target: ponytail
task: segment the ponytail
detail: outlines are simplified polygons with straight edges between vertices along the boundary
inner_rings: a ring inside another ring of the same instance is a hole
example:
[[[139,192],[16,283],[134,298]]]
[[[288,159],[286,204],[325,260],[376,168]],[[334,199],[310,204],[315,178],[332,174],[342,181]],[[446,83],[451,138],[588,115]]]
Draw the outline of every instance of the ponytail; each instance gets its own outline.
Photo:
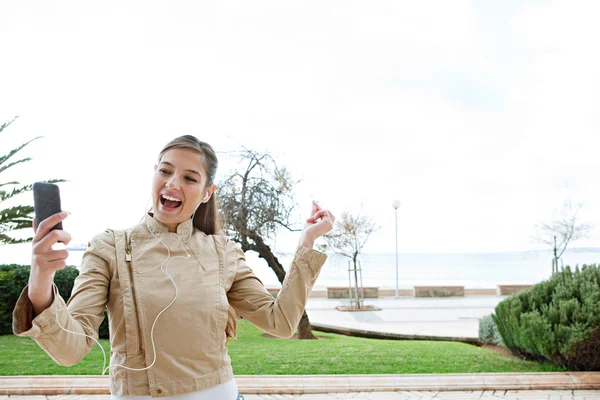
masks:
[[[194,227],[208,235],[223,234],[222,227],[218,210],[217,196],[214,192],[208,201],[208,202],[200,204],[196,211],[193,222]]]

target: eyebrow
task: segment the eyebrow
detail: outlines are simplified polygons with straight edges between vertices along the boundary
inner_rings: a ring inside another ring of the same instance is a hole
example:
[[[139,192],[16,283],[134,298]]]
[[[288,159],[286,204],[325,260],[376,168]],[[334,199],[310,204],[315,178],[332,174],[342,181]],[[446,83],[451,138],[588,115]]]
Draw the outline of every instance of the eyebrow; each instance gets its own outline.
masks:
[[[185,171],[194,173],[201,177],[203,176],[198,172],[198,171],[190,169],[188,169]],[[171,163],[167,161],[161,161],[161,164],[165,164],[171,166],[173,168],[175,168],[175,166]]]

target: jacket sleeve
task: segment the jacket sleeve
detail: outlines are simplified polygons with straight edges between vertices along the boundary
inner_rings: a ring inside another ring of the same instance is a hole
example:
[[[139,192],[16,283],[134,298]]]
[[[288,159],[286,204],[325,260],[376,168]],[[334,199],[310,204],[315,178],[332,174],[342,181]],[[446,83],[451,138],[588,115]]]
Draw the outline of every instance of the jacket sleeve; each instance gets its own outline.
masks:
[[[95,342],[82,334],[88,335],[97,340],[99,327],[104,318],[104,313],[108,299],[108,289],[110,280],[109,269],[111,263],[115,260],[114,251],[114,238],[112,238],[112,257],[110,256],[111,234],[106,233],[92,238],[83,257],[79,275],[75,280],[70,299],[66,304],[58,292],[58,288],[53,284],[54,299],[50,307],[32,319],[33,313],[33,307],[28,295],[28,285],[24,288],[16,304],[13,314],[13,331],[15,335],[31,337],[57,364],[64,366],[71,366],[77,364],[91,349]],[[69,332],[63,330],[61,326]]]
[[[308,298],[322,267],[327,259],[326,255],[315,250],[299,246],[296,251],[283,283],[281,291],[275,300],[272,296],[247,264],[244,253],[231,239],[227,244],[227,261],[229,269],[235,271],[233,281],[227,294],[230,305],[242,316],[257,327],[274,336],[284,338],[289,338],[293,336],[304,311]]]

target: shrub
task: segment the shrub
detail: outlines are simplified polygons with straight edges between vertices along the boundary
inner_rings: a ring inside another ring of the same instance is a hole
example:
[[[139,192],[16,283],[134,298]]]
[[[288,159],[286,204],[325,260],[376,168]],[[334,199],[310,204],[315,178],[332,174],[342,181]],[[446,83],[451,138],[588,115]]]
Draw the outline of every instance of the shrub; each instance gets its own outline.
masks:
[[[568,267],[552,276],[549,280],[539,283],[528,290],[514,295],[497,305],[493,318],[506,346],[514,352],[528,358],[536,360],[546,359],[566,368],[577,370],[600,370],[600,293],[600,268],[596,265],[584,265],[580,270],[577,266],[574,272]]]
[[[0,334],[12,334],[12,314],[17,301],[22,291],[29,281],[30,266],[26,265],[12,265],[0,265]],[[70,297],[75,279],[79,273],[76,268],[70,266],[56,272],[54,278],[54,282],[58,288],[60,294],[66,302]],[[105,319],[102,323],[99,330],[101,338],[108,338],[108,319],[105,313]]]
[[[17,265],[13,264],[11,265],[0,265],[0,334],[12,334],[12,313],[17,300],[21,292],[28,282],[29,274],[29,266]]]
[[[485,316],[480,319],[479,326],[479,337],[484,344],[491,344],[503,346],[502,338],[499,332],[493,319],[491,314]]]

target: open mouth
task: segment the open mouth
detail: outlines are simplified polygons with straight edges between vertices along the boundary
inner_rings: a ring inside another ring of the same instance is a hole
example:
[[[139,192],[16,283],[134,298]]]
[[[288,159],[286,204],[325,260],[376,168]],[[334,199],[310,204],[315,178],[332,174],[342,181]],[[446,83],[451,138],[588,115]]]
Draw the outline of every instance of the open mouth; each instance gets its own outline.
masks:
[[[168,196],[161,195],[160,197],[160,201],[164,208],[173,209],[175,209],[182,205],[182,201]]]

